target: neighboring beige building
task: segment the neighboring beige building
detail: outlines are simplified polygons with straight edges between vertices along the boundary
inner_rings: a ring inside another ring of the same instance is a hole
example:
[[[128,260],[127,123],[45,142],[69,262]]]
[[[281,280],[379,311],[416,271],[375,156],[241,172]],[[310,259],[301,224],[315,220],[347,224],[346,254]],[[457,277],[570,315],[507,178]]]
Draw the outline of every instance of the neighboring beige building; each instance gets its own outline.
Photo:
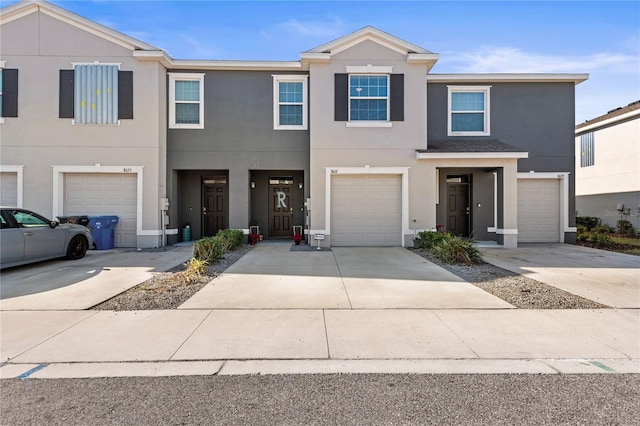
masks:
[[[135,56],[141,52],[158,52],[156,48],[44,2],[28,1],[4,8],[0,20],[0,65],[3,74],[17,76],[16,80],[4,85],[3,98],[13,89],[16,93],[16,117],[3,117],[0,126],[0,170],[1,204],[21,206],[35,210],[50,217],[84,214],[93,215],[117,215],[120,219],[115,236],[115,245],[122,247],[146,247],[159,245],[161,236],[161,217],[158,199],[165,196],[166,132],[166,70],[157,61],[146,61]],[[90,92],[80,95],[82,85],[103,90],[92,100]],[[96,81],[93,71],[104,73],[103,82]],[[99,95],[105,103],[100,105]]]
[[[620,108],[576,126],[575,152],[576,164],[576,202],[577,216],[592,216],[601,218],[606,225],[613,226],[621,219],[629,220],[637,230],[640,225],[640,100]]]

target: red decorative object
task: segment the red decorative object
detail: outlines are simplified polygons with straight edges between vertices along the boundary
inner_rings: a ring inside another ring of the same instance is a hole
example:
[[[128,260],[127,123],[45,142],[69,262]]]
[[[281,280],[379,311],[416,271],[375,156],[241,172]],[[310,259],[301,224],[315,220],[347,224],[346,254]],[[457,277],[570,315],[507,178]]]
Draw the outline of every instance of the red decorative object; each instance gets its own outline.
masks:
[[[260,235],[256,233],[250,233],[248,237],[249,244],[251,245],[255,245],[260,239]]]
[[[299,245],[302,239],[302,235],[298,234],[294,234],[296,235],[293,235],[294,244]]]

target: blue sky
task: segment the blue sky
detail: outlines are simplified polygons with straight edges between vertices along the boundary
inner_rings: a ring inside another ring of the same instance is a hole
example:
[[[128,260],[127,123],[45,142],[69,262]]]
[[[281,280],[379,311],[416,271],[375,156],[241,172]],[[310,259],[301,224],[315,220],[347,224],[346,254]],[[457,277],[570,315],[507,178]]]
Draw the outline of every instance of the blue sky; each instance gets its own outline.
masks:
[[[165,50],[175,59],[298,60],[300,53],[366,26],[371,25],[441,55],[432,73],[536,72],[589,73],[590,79],[576,87],[576,122],[579,123],[640,99],[640,1],[499,1],[495,2],[429,1],[308,1],[286,2],[260,1],[148,1],[88,0],[66,1],[52,0],[56,5]],[[3,7],[15,1],[0,0]]]

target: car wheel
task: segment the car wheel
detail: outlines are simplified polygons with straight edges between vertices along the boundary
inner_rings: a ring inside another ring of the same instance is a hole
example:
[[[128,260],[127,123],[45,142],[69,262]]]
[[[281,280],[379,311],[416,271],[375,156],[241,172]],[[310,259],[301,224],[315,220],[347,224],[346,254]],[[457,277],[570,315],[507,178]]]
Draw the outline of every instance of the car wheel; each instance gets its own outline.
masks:
[[[75,235],[71,240],[67,249],[67,259],[73,260],[80,259],[84,257],[87,251],[88,247],[88,241],[84,236],[80,235]]]

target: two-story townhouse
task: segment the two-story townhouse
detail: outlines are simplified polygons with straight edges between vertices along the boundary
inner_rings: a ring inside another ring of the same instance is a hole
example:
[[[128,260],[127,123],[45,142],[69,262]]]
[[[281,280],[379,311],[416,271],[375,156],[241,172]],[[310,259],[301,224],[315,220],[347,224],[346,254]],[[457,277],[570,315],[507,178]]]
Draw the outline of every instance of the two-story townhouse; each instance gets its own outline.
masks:
[[[224,227],[247,229],[256,223],[266,238],[290,237],[292,224],[304,225],[307,233],[322,245],[408,245],[418,230],[442,228],[456,234],[496,241],[510,248],[526,241],[571,241],[575,236],[574,220],[573,141],[574,85],[588,78],[583,74],[508,74],[446,75],[430,73],[439,56],[370,26],[301,54],[300,61],[278,62],[174,60],[164,52],[37,0],[29,0],[7,9],[15,15],[13,27],[3,14],[2,35],[28,31],[25,11],[36,7],[39,14],[73,28],[75,40],[88,40],[69,47],[69,55],[82,57],[83,46],[91,41],[129,43],[130,49],[117,62],[133,69],[135,132],[120,120],[118,126],[90,125],[66,121],[77,134],[64,134],[65,146],[73,146],[77,158],[66,162],[47,155],[34,168],[53,167],[53,182],[44,175],[26,179],[25,156],[52,151],[58,146],[28,147],[23,157],[2,157],[2,187],[13,185],[6,176],[14,173],[19,194],[27,194],[37,185],[44,194],[52,189],[53,214],[118,213],[117,209],[106,211],[110,203],[72,202],[81,198],[92,200],[85,191],[67,200],[74,193],[73,176],[90,183],[87,174],[104,178],[134,173],[137,178],[137,246],[142,247],[180,238],[179,229],[190,226],[193,238],[209,235]],[[91,44],[93,55],[80,63],[107,62],[112,45]],[[157,156],[143,155],[135,162],[121,160],[134,158],[141,140],[153,145]],[[35,99],[19,94],[21,108],[33,108],[34,117],[46,114],[34,107]],[[59,31],[37,26],[40,37],[55,41]],[[145,68],[154,71],[146,82],[135,79]],[[1,150],[14,156],[15,146],[2,142]],[[29,204],[46,207],[47,198]],[[48,121],[39,132],[54,129]],[[2,54],[8,68],[13,58]],[[157,181],[148,181],[148,168]],[[154,121],[138,119],[156,114]],[[30,135],[27,146],[38,138]],[[17,125],[16,136],[25,129]],[[166,197],[171,205],[159,202]]]
[[[119,219],[115,234],[115,244],[120,247],[147,247],[160,245],[162,232],[159,199],[165,197],[166,165],[166,71],[160,63],[143,60],[135,56],[141,52],[154,52],[159,49],[44,2],[28,0],[4,8],[0,16],[0,72],[2,76],[2,118],[0,122],[0,204],[29,208],[51,217],[83,214],[94,215],[117,215]]]
[[[457,235],[495,241],[507,247],[515,247],[518,242],[573,242],[575,235],[572,129],[574,112],[574,86],[588,78],[583,74],[431,74],[438,55],[371,27],[367,27],[302,54],[301,61],[309,64],[310,86],[311,198],[309,213],[311,235],[322,235],[324,245],[408,245],[417,231],[424,229],[443,229]]]
[[[591,216],[600,218],[606,225],[616,227],[619,220],[629,220],[636,230],[640,225],[640,101],[636,101],[575,126],[576,207],[578,216]]]

